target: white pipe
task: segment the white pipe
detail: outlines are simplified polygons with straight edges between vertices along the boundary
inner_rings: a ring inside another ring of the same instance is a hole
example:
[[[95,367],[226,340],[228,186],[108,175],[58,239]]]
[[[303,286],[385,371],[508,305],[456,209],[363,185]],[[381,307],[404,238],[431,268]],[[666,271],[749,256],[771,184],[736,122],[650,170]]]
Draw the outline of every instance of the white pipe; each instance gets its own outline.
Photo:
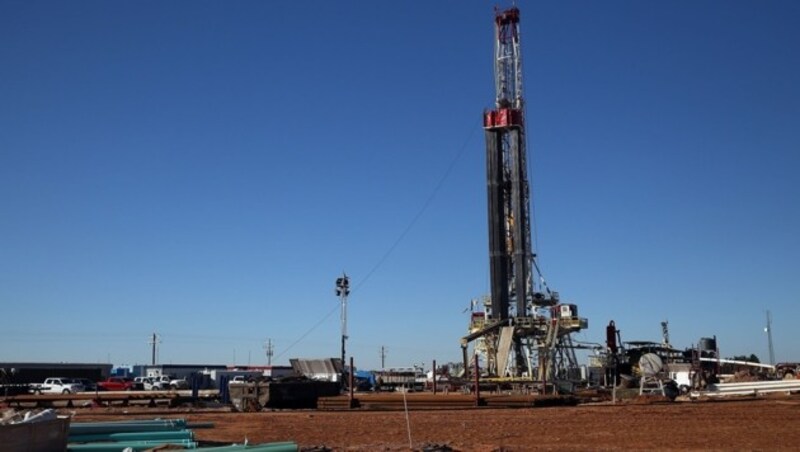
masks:
[[[735,364],[755,367],[759,367],[771,369],[775,370],[775,366],[773,365],[752,362],[717,358],[708,358],[702,357],[698,360],[702,361]]]
[[[711,384],[707,391],[693,392],[693,396],[702,395],[715,396],[738,395],[757,395],[763,393],[800,391],[800,380],[779,380],[777,381],[745,382],[741,383],[733,383]]]

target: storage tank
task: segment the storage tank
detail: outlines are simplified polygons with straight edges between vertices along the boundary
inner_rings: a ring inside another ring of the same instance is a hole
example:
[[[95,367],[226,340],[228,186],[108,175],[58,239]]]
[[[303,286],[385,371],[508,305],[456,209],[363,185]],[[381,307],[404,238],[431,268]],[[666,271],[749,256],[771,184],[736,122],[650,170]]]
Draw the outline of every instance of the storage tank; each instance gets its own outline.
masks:
[[[698,345],[700,351],[716,352],[717,348],[716,339],[715,337],[711,338],[701,338]]]

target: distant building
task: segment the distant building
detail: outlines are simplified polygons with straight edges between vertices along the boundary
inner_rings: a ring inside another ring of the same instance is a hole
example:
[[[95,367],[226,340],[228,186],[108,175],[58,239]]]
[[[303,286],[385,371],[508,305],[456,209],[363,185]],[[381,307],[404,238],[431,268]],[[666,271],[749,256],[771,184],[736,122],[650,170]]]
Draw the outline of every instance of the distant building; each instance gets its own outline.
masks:
[[[292,367],[288,366],[230,366],[226,369],[214,369],[202,372],[209,376],[211,387],[219,389],[220,382],[225,376],[229,382],[235,377],[243,377],[246,379],[268,378],[277,380],[285,377],[298,375],[294,371]]]
[[[235,367],[229,367],[228,370],[233,371],[258,372],[262,376],[267,378],[278,379],[286,377],[298,375],[291,366],[237,366]]]
[[[135,369],[136,366],[132,366],[123,364],[124,365],[118,365],[113,367],[111,371],[111,375],[117,377],[133,377],[137,376]]]
[[[79,378],[87,378],[93,381],[102,381],[109,377],[113,366],[111,364],[65,363],[35,363],[13,362],[0,362],[0,374],[4,374],[6,380],[10,383],[42,383],[46,378],[56,377]]]
[[[161,365],[149,366],[143,366],[143,376],[153,377],[166,376],[181,378],[190,378],[193,374],[204,373],[213,370],[226,370],[227,366],[223,365],[195,364],[159,364]]]

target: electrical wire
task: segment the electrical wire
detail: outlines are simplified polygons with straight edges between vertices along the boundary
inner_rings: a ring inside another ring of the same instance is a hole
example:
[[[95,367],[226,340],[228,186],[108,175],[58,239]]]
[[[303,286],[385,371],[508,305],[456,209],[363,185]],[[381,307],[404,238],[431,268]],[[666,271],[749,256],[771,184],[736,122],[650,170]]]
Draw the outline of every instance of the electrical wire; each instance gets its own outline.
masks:
[[[388,249],[359,282],[352,288],[351,293],[354,293],[366,283],[370,278],[385,262],[414,227],[422,216],[425,213],[464,154],[475,133],[480,127],[482,123],[477,123],[471,130],[467,138],[440,178],[430,194],[408,224]],[[287,347],[280,353],[275,356],[276,359],[282,356],[302,341],[315,330],[320,326],[338,310],[339,306],[337,305],[322,318]]]
[[[320,326],[335,312],[340,309],[338,305],[330,311],[320,320],[310,328],[296,340],[288,346],[281,352],[275,355],[274,359],[278,360],[277,359],[281,357],[295,346],[301,342],[309,335]]]
[[[476,124],[471,131],[458,152],[449,165],[435,186],[431,193],[406,227],[382,257],[378,261],[361,281],[354,287],[353,291],[355,291],[363,285],[383,264],[413,228],[428,208],[446,181],[456,165],[463,155],[470,141],[474,135],[480,124]]]

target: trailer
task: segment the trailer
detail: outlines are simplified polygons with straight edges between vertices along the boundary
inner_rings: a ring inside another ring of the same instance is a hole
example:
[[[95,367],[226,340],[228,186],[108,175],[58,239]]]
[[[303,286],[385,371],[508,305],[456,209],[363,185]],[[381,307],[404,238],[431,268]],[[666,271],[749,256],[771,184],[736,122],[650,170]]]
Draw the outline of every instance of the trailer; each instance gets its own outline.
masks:
[[[317,402],[320,397],[328,397],[340,394],[340,384],[336,382],[309,380],[302,378],[295,378],[278,381],[231,381],[228,386],[230,400],[237,411],[251,412],[258,411],[264,408],[294,409],[310,409],[317,408]]]
[[[375,371],[375,386],[378,391],[394,391],[400,389],[408,391],[423,391],[427,380],[425,375],[421,369],[416,367],[404,367],[402,368],[391,368],[387,370]]]

